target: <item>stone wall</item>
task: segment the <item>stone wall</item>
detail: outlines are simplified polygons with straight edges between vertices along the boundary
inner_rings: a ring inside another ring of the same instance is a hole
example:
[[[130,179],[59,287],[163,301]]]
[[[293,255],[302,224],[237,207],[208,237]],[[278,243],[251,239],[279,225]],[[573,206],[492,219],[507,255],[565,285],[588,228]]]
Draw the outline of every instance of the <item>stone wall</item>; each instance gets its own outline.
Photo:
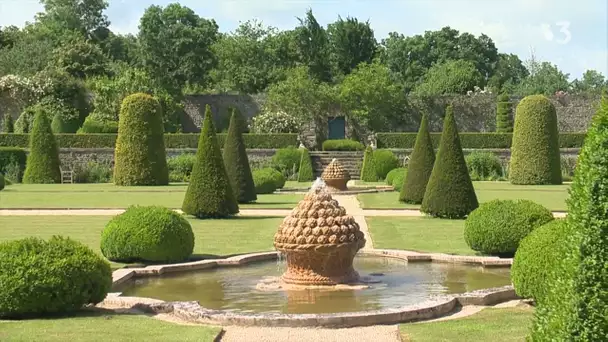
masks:
[[[488,94],[479,95],[444,96],[429,98],[418,98],[410,97],[407,106],[404,110],[406,124],[402,127],[395,128],[396,131],[417,131],[421,114],[425,112],[429,113],[431,131],[441,131],[444,112],[446,106],[451,103],[454,107],[457,122],[460,132],[483,132],[494,131],[496,126],[496,95]],[[200,130],[201,117],[206,104],[210,105],[216,121],[232,106],[239,108],[243,114],[250,118],[257,114],[264,104],[265,95],[261,94],[256,96],[219,94],[220,95],[191,95],[186,98],[185,115],[183,120],[185,132],[194,132]],[[563,100],[559,101],[555,98],[550,98],[556,107],[560,132],[580,132],[586,130],[599,102],[599,96],[576,95],[569,95]],[[521,99],[513,96],[514,108]]]

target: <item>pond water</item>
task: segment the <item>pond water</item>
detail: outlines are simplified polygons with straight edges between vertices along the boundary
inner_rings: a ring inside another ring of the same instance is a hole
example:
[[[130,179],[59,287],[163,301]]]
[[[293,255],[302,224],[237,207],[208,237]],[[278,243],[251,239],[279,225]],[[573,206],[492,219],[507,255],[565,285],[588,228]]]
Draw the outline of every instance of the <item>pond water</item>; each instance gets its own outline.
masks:
[[[352,312],[392,308],[416,304],[425,301],[435,295],[454,294],[511,284],[509,268],[485,268],[477,266],[423,262],[408,263],[399,259],[367,256],[354,258],[354,267],[362,277],[367,277],[377,283],[369,284],[371,288],[342,290],[308,289],[268,291],[257,289],[258,284],[268,277],[279,277],[285,269],[284,261],[261,262],[239,267],[227,267],[137,279],[122,285],[114,290],[125,296],[133,296],[154,298],[166,301],[197,301],[205,308],[242,312],[291,313],[295,314]]]

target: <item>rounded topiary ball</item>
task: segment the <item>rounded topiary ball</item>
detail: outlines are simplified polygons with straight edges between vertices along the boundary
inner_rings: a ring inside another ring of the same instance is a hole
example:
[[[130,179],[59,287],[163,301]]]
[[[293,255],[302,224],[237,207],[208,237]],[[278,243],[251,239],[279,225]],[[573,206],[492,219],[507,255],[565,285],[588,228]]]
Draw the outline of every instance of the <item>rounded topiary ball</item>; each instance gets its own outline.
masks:
[[[483,204],[469,215],[465,222],[464,236],[467,243],[471,249],[488,255],[511,256],[515,253],[522,239],[535,229],[554,219],[552,213],[543,206],[528,200],[494,200]]]
[[[108,223],[102,233],[101,242],[101,250],[104,256],[112,261],[129,262],[137,261],[150,262],[181,262],[187,260],[192,254],[194,247],[194,235],[190,224],[184,217],[170,209],[156,206],[144,207],[135,206],[128,209],[122,214],[116,216]]]
[[[73,240],[60,237],[54,237],[47,241],[37,238],[30,238],[0,243],[0,317],[13,318],[21,318],[34,317],[46,314],[63,313],[80,309],[84,305],[91,303],[96,304],[102,301],[106,296],[112,285],[112,272],[108,262],[89,248],[82,244]]]
[[[530,233],[527,237],[522,240],[518,249],[515,255],[511,272],[511,278],[517,294],[524,298],[532,298],[537,302],[542,301],[546,296],[557,264],[563,256],[562,250],[564,249],[566,239],[568,237],[565,220],[554,220],[542,226]]]
[[[252,173],[253,178],[256,191],[257,194],[270,194],[274,192],[278,188],[277,184],[278,174],[281,176],[280,172],[270,168],[262,169],[254,170]]]

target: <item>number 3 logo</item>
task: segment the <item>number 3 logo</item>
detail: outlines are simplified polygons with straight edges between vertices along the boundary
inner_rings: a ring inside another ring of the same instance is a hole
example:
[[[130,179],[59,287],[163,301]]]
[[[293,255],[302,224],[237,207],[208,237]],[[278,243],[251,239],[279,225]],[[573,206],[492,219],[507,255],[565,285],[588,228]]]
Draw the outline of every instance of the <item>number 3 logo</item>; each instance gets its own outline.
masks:
[[[571,33],[569,29],[570,27],[570,22],[566,21],[559,21],[561,22],[556,22],[556,26],[560,27],[560,31],[563,35],[564,33],[564,38],[560,40],[556,40],[556,43],[561,44],[567,44],[571,39]]]

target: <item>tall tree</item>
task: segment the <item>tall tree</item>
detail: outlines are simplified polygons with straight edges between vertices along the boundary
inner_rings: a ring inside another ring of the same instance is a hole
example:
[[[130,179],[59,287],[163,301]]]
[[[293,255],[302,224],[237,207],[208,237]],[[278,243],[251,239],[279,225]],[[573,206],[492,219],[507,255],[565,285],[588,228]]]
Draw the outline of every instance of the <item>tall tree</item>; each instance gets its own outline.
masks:
[[[533,51],[530,57],[526,62],[526,67],[529,72],[529,76],[525,78],[521,84],[516,89],[516,93],[521,96],[543,94],[548,96],[552,96],[558,91],[567,91],[570,85],[568,79],[570,75],[564,73],[554,64],[544,61],[539,61]]]
[[[480,73],[472,62],[464,60],[451,60],[444,63],[434,65],[428,70],[421,83],[414,88],[414,93],[418,95],[431,96],[454,94],[465,94],[468,90],[473,90],[475,86],[483,86],[484,80],[483,75]]]
[[[210,80],[209,73],[216,64],[216,58],[212,50],[212,46],[218,38],[218,27],[215,21],[202,18],[189,8],[176,3],[172,3],[164,8],[157,6],[151,6],[147,8],[140,22],[139,41],[141,45],[142,63],[151,75],[157,77],[163,86],[175,93],[181,92],[182,88],[188,84],[194,84],[204,87],[208,85]]]
[[[44,12],[38,14],[36,18],[37,22],[56,36],[60,36],[66,32],[73,31],[78,32],[88,39],[94,39],[95,32],[100,29],[107,28],[110,23],[107,18],[103,13],[108,6],[108,2],[104,0],[40,0],[40,3],[44,5]]]
[[[608,88],[608,80],[599,72],[595,70],[586,70],[581,79],[579,80],[577,79],[572,82],[572,87],[575,92],[600,93],[604,90]]]
[[[337,21],[328,25],[327,30],[331,54],[331,60],[337,72],[346,76],[361,63],[371,63],[376,54],[378,44],[374,36],[374,32],[369,23],[370,22],[360,22],[355,18],[347,17],[345,21],[340,16]]]
[[[493,73],[493,74],[488,81],[488,86],[493,88],[494,92],[498,92],[503,91],[508,92],[512,92],[516,86],[520,84],[529,74],[529,73],[521,60],[517,55],[500,53],[498,57],[498,61]]]
[[[308,68],[311,76],[322,82],[330,82],[332,78],[328,35],[324,28],[318,23],[311,9],[307,10],[305,18],[298,18],[300,25],[296,30],[297,34],[297,42],[302,61]]]

